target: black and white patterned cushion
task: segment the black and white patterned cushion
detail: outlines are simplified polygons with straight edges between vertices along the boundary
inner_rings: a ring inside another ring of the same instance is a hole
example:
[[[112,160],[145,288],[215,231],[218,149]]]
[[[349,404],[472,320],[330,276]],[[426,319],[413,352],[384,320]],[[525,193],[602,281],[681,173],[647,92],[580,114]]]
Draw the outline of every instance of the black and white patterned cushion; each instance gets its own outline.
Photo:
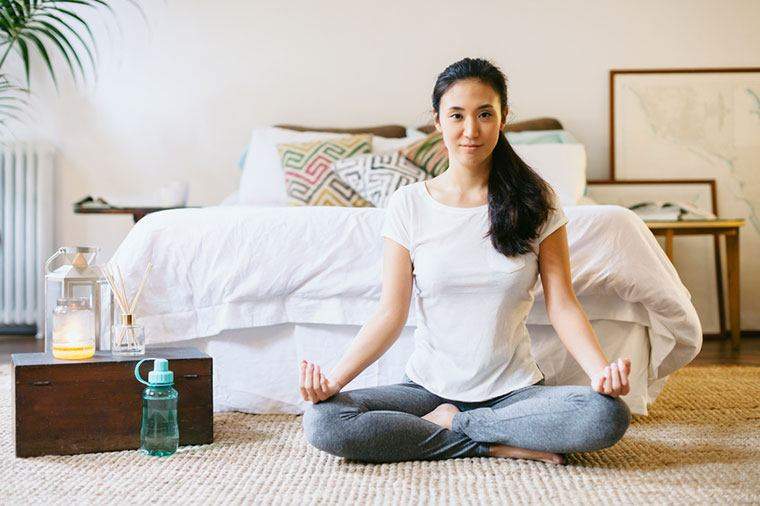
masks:
[[[363,198],[371,203],[376,207],[384,208],[393,192],[400,187],[430,178],[429,174],[415,165],[399,152],[371,155],[362,155],[335,161],[332,168],[335,174]]]

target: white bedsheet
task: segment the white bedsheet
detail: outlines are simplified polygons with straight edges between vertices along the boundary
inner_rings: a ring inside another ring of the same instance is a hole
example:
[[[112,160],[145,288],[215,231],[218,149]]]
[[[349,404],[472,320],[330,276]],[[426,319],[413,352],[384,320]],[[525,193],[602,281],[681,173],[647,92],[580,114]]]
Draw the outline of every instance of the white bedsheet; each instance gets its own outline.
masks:
[[[319,364],[327,371],[333,368],[361,327],[356,325],[289,324],[223,331],[220,335],[173,343],[177,346],[193,346],[213,356],[214,411],[240,411],[254,413],[301,413],[309,403],[301,399],[298,387],[299,379],[298,362],[304,358]],[[657,396],[665,379],[652,381],[648,376],[649,341],[647,328],[636,323],[605,320],[596,320],[591,323],[601,337],[603,350],[608,357],[629,357],[632,362],[632,373],[629,378],[631,390],[623,399],[634,414],[647,415],[647,407]],[[589,385],[589,378],[567,352],[550,325],[528,325],[533,354],[539,367],[545,376],[547,385]],[[413,349],[413,327],[405,327],[392,347],[346,386],[344,390],[380,386],[402,381],[406,362]]]
[[[129,290],[135,290],[147,262],[155,265],[137,309],[138,321],[146,327],[147,343],[165,343],[215,335],[225,330],[288,323],[362,325],[375,309],[380,295],[383,209],[324,207],[286,207],[270,208],[237,206],[174,210],[151,214],[135,225],[112,259],[123,270]],[[643,222],[632,212],[619,206],[575,206],[563,208],[569,219],[568,230],[574,288],[590,318],[635,322],[649,327],[651,340],[650,377],[662,378],[690,361],[700,350],[702,337],[701,326],[689,295],[673,267]],[[540,282],[536,286],[536,302],[527,323],[548,324]],[[415,314],[412,307],[407,325],[414,325]]]

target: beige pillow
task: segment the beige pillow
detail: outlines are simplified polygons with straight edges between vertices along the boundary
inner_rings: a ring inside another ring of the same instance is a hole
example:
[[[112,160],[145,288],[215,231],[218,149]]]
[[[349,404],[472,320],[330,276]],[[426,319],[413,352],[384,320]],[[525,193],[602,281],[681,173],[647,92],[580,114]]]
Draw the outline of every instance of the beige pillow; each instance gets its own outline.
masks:
[[[323,206],[372,207],[372,204],[364,199],[334,172],[332,164],[338,160],[362,154],[370,154],[372,142],[372,135],[355,135],[327,140],[302,143],[289,143],[277,145],[284,173],[289,206]]]

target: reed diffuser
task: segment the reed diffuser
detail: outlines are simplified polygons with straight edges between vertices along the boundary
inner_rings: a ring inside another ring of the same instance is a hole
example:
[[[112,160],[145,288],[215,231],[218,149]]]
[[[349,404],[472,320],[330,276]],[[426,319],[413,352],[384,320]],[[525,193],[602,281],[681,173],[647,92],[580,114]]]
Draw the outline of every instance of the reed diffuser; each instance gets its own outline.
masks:
[[[145,336],[143,327],[134,323],[134,311],[153,265],[149,262],[134,297],[130,300],[127,293],[125,281],[119,266],[112,267],[108,264],[102,271],[111,288],[115,299],[122,313],[118,323],[113,326],[111,334],[111,353],[115,355],[132,356],[145,354]]]

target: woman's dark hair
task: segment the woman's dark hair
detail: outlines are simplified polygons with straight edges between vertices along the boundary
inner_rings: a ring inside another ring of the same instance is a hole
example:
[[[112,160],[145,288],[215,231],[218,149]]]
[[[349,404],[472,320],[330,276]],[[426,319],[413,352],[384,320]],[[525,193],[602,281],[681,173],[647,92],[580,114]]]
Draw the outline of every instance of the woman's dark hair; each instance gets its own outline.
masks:
[[[555,209],[552,205],[553,195],[551,187],[529,166],[519,157],[507,140],[505,135],[502,131],[493,152],[492,166],[488,184],[488,206],[491,225],[486,237],[490,236],[494,247],[507,257],[526,253],[532,250],[532,241],[537,238],[541,227],[547,220],[550,212]],[[433,109],[440,119],[440,101],[445,92],[459,80],[476,79],[493,88],[500,98],[502,118],[507,112],[507,89],[506,78],[499,68],[484,59],[465,58],[450,65],[437,77],[432,96]]]

